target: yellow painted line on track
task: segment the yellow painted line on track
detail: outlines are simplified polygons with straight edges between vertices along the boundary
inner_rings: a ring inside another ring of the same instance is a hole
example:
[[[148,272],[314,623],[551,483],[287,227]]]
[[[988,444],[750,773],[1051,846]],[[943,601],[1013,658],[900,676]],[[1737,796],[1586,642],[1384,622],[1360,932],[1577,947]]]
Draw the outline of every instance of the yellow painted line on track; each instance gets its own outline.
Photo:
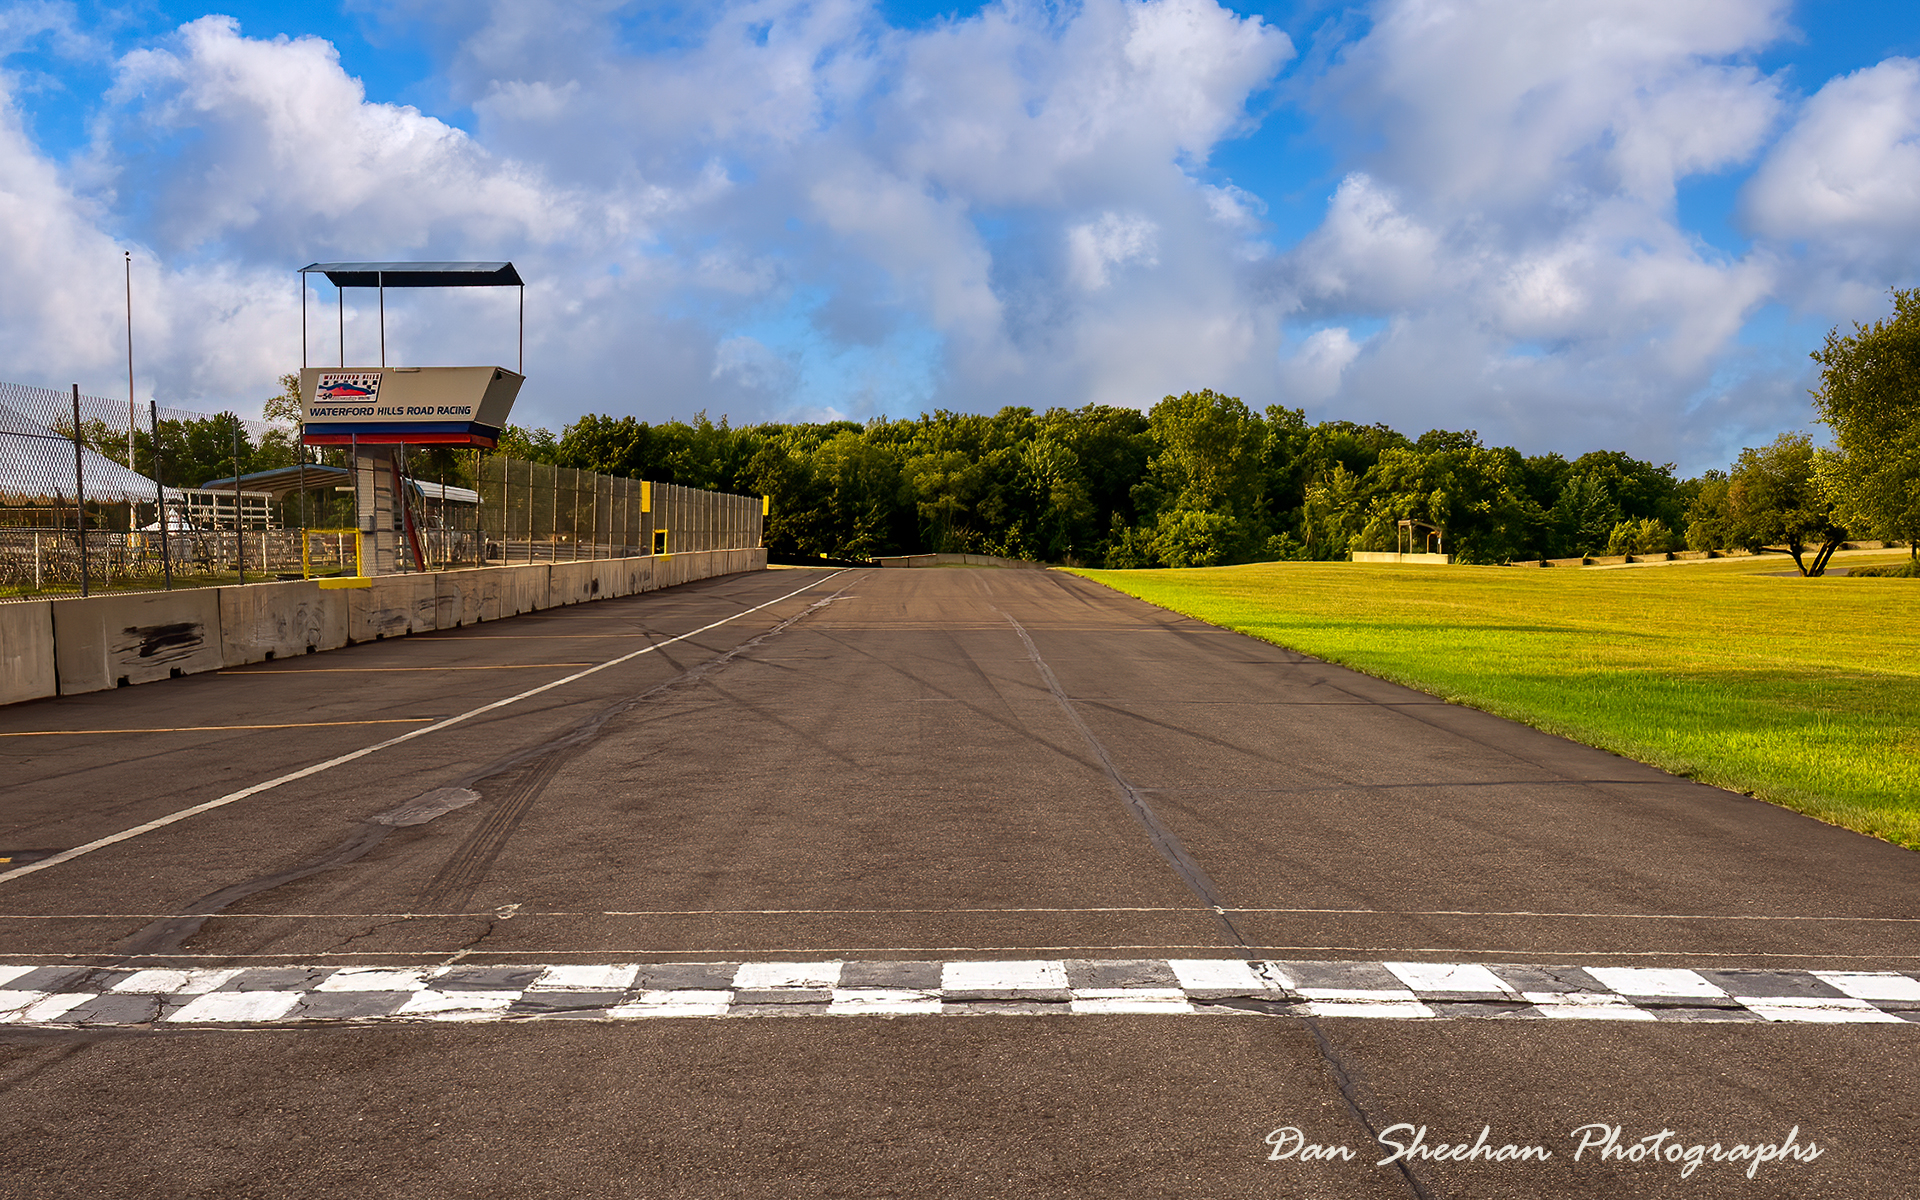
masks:
[[[594,666],[589,662],[563,662],[557,663],[488,665],[484,666],[421,666],[382,668],[375,667],[353,668],[297,668],[249,670],[223,670],[216,673],[223,676],[256,676],[272,674],[302,675],[312,673],[410,673],[424,671],[483,671],[580,667]]]
[[[473,719],[699,635],[765,609],[808,591],[844,572],[837,571],[793,591],[675,637],[668,638],[569,675],[374,744],[311,765],[72,848],[54,856],[0,872],[0,884],[67,862],[79,857],[292,782],[313,776],[375,753]]]
[[[119,729],[54,730],[0,732],[0,738],[121,734],[143,734],[303,728],[397,724],[401,723],[416,724],[429,723],[437,718],[424,717],[420,718],[374,719],[342,721],[289,723]]]

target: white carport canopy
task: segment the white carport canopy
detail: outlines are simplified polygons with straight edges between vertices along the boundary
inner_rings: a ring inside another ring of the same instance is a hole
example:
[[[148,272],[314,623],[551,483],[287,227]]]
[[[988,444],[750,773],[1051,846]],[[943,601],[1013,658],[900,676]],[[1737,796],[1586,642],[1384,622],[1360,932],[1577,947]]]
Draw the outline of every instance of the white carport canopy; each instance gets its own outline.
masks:
[[[0,436],[0,503],[17,504],[52,503],[74,503],[78,494],[75,473],[75,441],[5,405],[0,405],[0,433],[11,436]],[[103,503],[155,503],[157,492],[156,482],[84,446],[80,452],[81,481],[87,501]],[[179,498],[178,490],[169,488],[166,497],[171,501]]]

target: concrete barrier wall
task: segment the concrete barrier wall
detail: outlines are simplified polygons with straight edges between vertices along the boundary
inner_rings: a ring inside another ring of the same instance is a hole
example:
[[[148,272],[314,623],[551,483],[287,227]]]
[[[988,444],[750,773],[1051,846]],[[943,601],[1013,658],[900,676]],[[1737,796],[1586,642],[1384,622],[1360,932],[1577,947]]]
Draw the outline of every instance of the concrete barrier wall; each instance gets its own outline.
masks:
[[[54,665],[54,633],[51,601],[30,601],[0,605],[0,705],[55,694],[57,686]]]
[[[545,564],[530,564],[525,566],[490,568],[500,575],[501,603],[500,616],[504,618],[549,608],[550,584],[550,568]]]
[[[54,667],[59,694],[75,694],[217,669],[225,664],[222,646],[220,588],[52,600]]]
[[[348,635],[351,642],[372,641],[435,629],[437,607],[435,579],[433,574],[408,574],[375,577],[368,588],[338,589],[348,600]]]
[[[499,620],[503,614],[502,595],[508,586],[500,568],[475,568],[434,574],[434,628],[450,629],[490,620]]]
[[[338,648],[346,645],[506,618],[551,607],[639,593],[724,574],[766,569],[765,549],[679,553],[666,558],[635,558],[488,568],[379,577],[363,588],[325,589],[307,581],[0,604],[0,704],[97,690]]]
[[[239,665],[339,648],[348,643],[348,612],[335,593],[323,592],[316,583],[303,580],[218,589],[223,666]]]
[[[656,560],[649,558],[614,559],[611,563],[615,596],[635,595],[654,588],[654,567]]]

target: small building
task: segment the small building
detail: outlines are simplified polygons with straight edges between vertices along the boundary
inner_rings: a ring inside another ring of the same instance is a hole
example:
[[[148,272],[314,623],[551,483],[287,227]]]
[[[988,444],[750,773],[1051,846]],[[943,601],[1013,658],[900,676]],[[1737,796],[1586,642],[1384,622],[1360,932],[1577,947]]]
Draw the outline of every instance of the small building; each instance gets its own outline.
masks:
[[[198,488],[184,490],[186,509],[190,522],[199,528],[234,529],[236,504],[240,529],[273,530],[310,523],[328,506],[316,504],[314,513],[289,512],[286,504],[281,503],[304,493],[323,492],[329,500],[335,490],[350,491],[351,474],[342,468],[309,463],[294,465],[204,481]]]
[[[1409,565],[1448,565],[1453,562],[1452,556],[1444,552],[1443,531],[1435,524],[1403,518],[1397,522],[1396,550],[1392,552],[1364,551],[1352,551],[1351,558],[1354,563],[1389,563]]]

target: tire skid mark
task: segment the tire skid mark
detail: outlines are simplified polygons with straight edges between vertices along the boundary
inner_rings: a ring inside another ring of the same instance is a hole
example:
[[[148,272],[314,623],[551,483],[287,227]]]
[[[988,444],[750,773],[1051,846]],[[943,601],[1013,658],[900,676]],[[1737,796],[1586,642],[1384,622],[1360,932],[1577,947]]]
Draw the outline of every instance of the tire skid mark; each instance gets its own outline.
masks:
[[[361,859],[378,847],[396,828],[426,823],[408,816],[393,819],[427,797],[470,788],[533,761],[538,764],[521,785],[507,794],[505,803],[496,805],[429,885],[430,897],[451,897],[464,887],[459,907],[463,907],[542,791],[571,753],[596,738],[609,720],[675,687],[701,678],[832,601],[830,596],[781,621],[754,638],[651,689],[604,708],[558,736],[513,753],[404,804],[355,824],[352,834],[332,850],[287,869],[230,886],[192,901],[177,915],[153,921],[114,948],[119,955],[148,957],[177,951],[212,918],[235,903]],[[462,801],[433,813],[435,817],[471,801]]]
[[[0,872],[0,884],[61,865],[75,859],[291,783],[327,772],[337,767],[475,719],[566,686],[587,677],[647,655],[803,593],[844,573],[838,570],[824,578],[697,629],[661,641],[563,677],[368,746],[353,750],[177,811],[66,850],[58,854]]]
[[[614,702],[561,734],[481,768],[454,785],[485,791],[480,785],[532,762],[533,768],[505,790],[476,829],[472,831],[428,885],[423,894],[424,903],[464,909],[524,819],[567,761],[599,738],[611,721],[650,701],[698,683],[844,595],[846,587],[839,592],[825,596],[748,641],[690,668],[642,693]]]
[[[531,769],[504,791],[483,820],[429,882],[422,898],[428,903],[464,911],[473,894],[527,814],[570,755],[564,750],[557,750],[536,760]]]

